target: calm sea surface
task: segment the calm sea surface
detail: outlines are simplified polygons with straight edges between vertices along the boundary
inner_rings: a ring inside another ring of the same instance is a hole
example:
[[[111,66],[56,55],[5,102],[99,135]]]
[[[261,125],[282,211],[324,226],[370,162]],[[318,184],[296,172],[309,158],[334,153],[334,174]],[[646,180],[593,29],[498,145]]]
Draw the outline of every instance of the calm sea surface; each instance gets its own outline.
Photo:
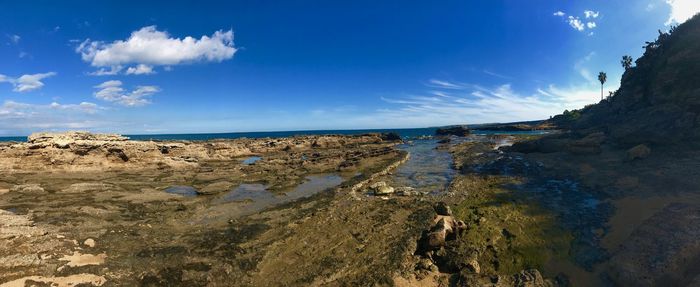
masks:
[[[251,138],[274,138],[287,137],[301,135],[328,135],[332,134],[339,135],[353,135],[371,133],[383,133],[394,132],[408,139],[434,135],[437,128],[414,128],[410,129],[375,129],[353,130],[323,130],[301,131],[253,132],[221,133],[185,134],[166,134],[144,135],[125,135],[134,140],[201,140],[224,139]],[[473,134],[523,134],[546,133],[546,131],[526,131],[520,132],[516,131],[506,132],[502,131],[474,130]],[[26,137],[0,137],[0,141],[16,141],[21,142],[26,141]]]

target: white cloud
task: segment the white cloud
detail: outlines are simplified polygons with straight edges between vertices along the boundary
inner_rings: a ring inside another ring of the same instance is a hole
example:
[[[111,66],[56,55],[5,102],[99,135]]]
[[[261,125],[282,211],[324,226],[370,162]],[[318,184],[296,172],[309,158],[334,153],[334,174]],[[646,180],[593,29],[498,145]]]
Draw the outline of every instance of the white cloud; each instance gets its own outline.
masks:
[[[99,99],[110,102],[129,107],[134,107],[143,106],[151,103],[149,97],[161,90],[156,86],[137,86],[135,90],[131,91],[125,90],[122,86],[122,82],[117,80],[110,80],[94,87],[100,89],[94,93],[94,96]]]
[[[597,23],[593,19],[600,17],[600,13],[595,11],[589,10],[585,10],[583,13],[584,18],[590,20],[581,20],[581,18],[577,16],[571,15],[565,17],[566,13],[562,11],[558,11],[553,14],[554,16],[561,17],[566,21],[566,23],[574,29],[580,32],[584,32],[587,28],[589,30],[597,27]],[[588,36],[593,35],[593,33],[589,31]]]
[[[96,104],[88,102],[82,102],[78,104],[62,104],[54,102],[45,105],[24,103],[8,100],[0,106],[0,120],[5,120],[13,118],[19,118],[19,119],[31,117],[33,115],[43,114],[47,113],[51,110],[79,112],[90,114],[94,114],[99,110],[105,109]]]
[[[136,75],[147,74],[151,74],[155,73],[152,66],[141,64],[140,64],[135,67],[129,67],[126,72],[127,75],[133,74]]]
[[[21,36],[14,34],[9,34],[11,35],[7,35],[7,36],[12,44],[18,44],[21,39]]]
[[[583,23],[578,17],[570,16],[568,18],[568,22],[571,27],[579,31],[584,31],[585,29],[585,27]]]
[[[44,86],[44,83],[40,80],[56,75],[56,72],[51,72],[47,73],[44,73],[28,75],[23,75],[19,77],[19,78],[15,80],[15,87],[14,91],[21,92],[25,92],[35,90],[40,88]]]
[[[700,12],[700,2],[697,0],[666,0],[665,2],[671,7],[671,11],[668,19],[665,25],[680,24],[691,18],[691,17]]]
[[[103,76],[116,75],[123,70],[123,66],[111,66],[113,67],[105,68],[101,68],[93,72],[88,73],[89,75],[98,76]]]
[[[111,69],[106,71],[122,70],[122,66],[135,64],[135,67],[127,69],[127,73],[131,70],[131,74],[146,74],[144,67],[150,67],[151,72],[153,66],[170,66],[198,62],[219,62],[231,59],[237,50],[233,43],[233,30],[217,31],[211,36],[203,36],[199,39],[188,36],[184,38],[173,38],[166,32],[157,30],[155,26],[148,26],[133,32],[127,40],[118,40],[111,43],[96,41],[84,40],[75,51],[81,54],[83,60],[96,67]]]
[[[599,100],[599,91],[594,87],[575,87],[564,89],[551,85],[546,88],[538,89],[532,94],[521,94],[513,90],[511,84],[503,84],[491,88],[475,85],[464,85],[465,89],[457,92],[453,91],[449,94],[435,95],[435,91],[430,91],[432,95],[401,98],[381,98],[386,102],[395,106],[390,108],[379,110],[375,114],[359,117],[352,121],[368,125],[373,121],[386,122],[399,122],[407,126],[430,126],[465,123],[510,122],[514,121],[544,119],[560,113],[565,110],[577,109]]]
[[[597,18],[599,16],[599,12],[597,12],[589,10],[585,10],[584,13],[584,15],[586,19],[593,18]]]
[[[11,135],[26,134],[37,131],[50,130],[89,129],[101,124],[94,119],[99,116],[99,111],[106,109],[93,103],[87,102],[82,102],[78,104],[62,104],[55,102],[48,104],[34,104],[17,102],[8,100],[0,105],[0,134],[5,135]]]
[[[47,73],[29,74],[20,76],[19,78],[13,78],[5,76],[0,74],[0,82],[8,82],[15,86],[14,87],[13,91],[18,92],[26,92],[35,90],[40,88],[44,86],[43,79],[57,75],[55,72],[49,72]]]

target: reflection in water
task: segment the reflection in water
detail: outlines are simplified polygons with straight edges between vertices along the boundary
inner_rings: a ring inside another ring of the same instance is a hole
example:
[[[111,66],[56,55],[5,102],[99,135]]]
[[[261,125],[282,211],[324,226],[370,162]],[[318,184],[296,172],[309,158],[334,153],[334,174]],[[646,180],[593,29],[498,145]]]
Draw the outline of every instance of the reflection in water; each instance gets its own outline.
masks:
[[[315,175],[307,176],[305,181],[293,189],[283,194],[278,195],[274,194],[267,190],[265,185],[257,183],[251,184],[242,184],[232,190],[228,193],[213,202],[214,204],[233,203],[237,203],[236,207],[229,210],[240,215],[249,214],[274,206],[310,196],[322,191],[338,186],[343,182],[343,178],[335,174],[326,174],[324,175]]]
[[[397,168],[394,172],[392,178],[395,186],[406,186],[415,188],[416,191],[432,193],[444,192],[455,174],[455,170],[451,168],[453,160],[448,151],[436,149],[438,141],[433,139],[428,140],[416,140],[409,144],[398,145],[398,148],[410,152],[409,160]]]
[[[193,197],[197,195],[197,193],[196,189],[190,186],[173,186],[168,188],[167,189],[166,187],[165,192],[173,194],[175,194],[187,197]]]
[[[243,160],[243,164],[245,165],[249,165],[253,164],[258,161],[263,159],[261,158],[263,157],[256,156],[252,156]]]

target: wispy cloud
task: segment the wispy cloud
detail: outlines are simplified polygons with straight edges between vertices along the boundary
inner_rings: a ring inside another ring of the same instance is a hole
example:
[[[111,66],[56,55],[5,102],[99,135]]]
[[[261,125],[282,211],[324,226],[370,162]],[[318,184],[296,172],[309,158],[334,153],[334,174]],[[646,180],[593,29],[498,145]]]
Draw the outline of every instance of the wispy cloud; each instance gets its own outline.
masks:
[[[488,75],[503,79],[512,79],[512,77],[501,74],[487,70],[483,70],[484,73]]]
[[[125,90],[122,86],[122,82],[117,80],[110,80],[94,87],[98,89],[93,95],[98,99],[129,107],[137,107],[146,105],[151,103],[149,98],[154,94],[160,91],[160,88],[156,86],[137,86],[135,90],[129,91]]]
[[[393,106],[388,108],[378,110],[375,114],[356,117],[353,121],[370,125],[370,122],[398,122],[406,126],[431,126],[464,123],[509,122],[514,121],[544,119],[562,112],[567,109],[576,109],[595,102],[599,99],[599,92],[595,87],[587,86],[563,88],[552,85],[538,89],[530,93],[520,93],[514,90],[508,83],[491,87],[476,85],[461,84],[462,89],[458,90],[447,88],[443,90],[429,90],[426,95],[421,95],[402,97],[380,97],[383,101]]]
[[[0,83],[5,82],[11,83],[14,87],[13,91],[18,92],[27,92],[35,90],[42,88],[44,84],[42,80],[49,77],[55,76],[57,74],[54,72],[49,72],[47,73],[29,74],[23,75],[17,78],[10,77],[0,74]]]
[[[14,34],[8,34],[6,35],[10,42],[10,43],[15,45],[19,43],[21,39],[21,36]]]
[[[431,79],[428,82],[427,86],[436,88],[453,89],[462,89],[465,87],[458,83],[456,83],[450,82],[445,80]]]
[[[104,108],[96,104],[88,102],[83,102],[76,104],[61,104],[57,102],[53,102],[49,104],[34,104],[11,101],[7,100],[0,107],[0,134],[5,135],[14,135],[42,130],[88,129],[98,125],[94,115]]]
[[[107,43],[100,41],[85,40],[76,48],[76,52],[80,53],[84,61],[100,69],[93,75],[100,75],[117,74],[127,66],[126,74],[152,74],[154,66],[170,66],[198,62],[219,62],[231,59],[237,50],[233,43],[233,30],[217,31],[211,36],[203,36],[198,39],[188,36],[184,38],[174,38],[164,31],[158,31],[156,26],[148,26],[133,32],[127,40],[118,40],[111,43]]]

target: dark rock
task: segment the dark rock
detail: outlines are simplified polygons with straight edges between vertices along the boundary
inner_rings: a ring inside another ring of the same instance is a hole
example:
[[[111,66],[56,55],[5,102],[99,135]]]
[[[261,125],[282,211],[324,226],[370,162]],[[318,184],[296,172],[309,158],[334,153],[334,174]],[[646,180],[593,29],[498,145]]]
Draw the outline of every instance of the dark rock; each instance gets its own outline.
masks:
[[[381,139],[384,141],[400,141],[402,140],[401,136],[397,133],[393,132],[388,132],[390,133],[382,133],[381,135]]]
[[[465,126],[453,126],[449,127],[439,128],[436,131],[436,135],[439,136],[448,136],[452,135],[462,137],[467,136],[470,134],[470,130]]]
[[[440,203],[437,203],[435,207],[434,206],[435,211],[438,215],[447,216],[451,216],[452,214],[451,208],[447,204],[443,202],[438,202]]]

